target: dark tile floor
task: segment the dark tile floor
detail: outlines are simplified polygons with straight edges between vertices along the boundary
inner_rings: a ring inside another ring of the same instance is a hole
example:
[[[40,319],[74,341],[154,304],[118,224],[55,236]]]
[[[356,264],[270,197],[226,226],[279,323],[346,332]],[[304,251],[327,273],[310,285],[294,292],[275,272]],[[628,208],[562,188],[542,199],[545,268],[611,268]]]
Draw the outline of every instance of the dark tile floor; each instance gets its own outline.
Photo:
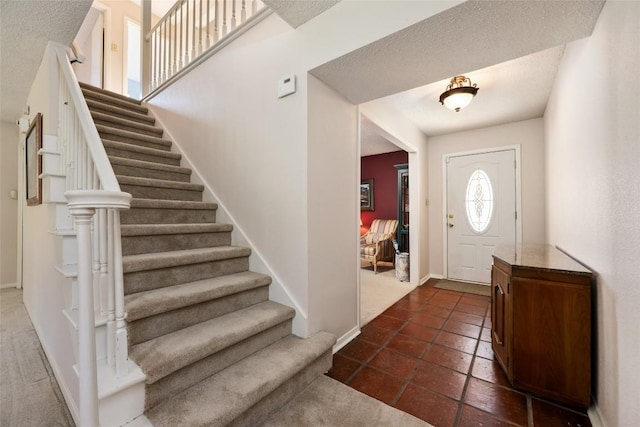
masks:
[[[494,359],[490,341],[490,297],[433,288],[438,280],[431,280],[424,285],[418,287],[364,327],[358,337],[334,355],[334,365],[327,375],[366,394],[439,427],[460,426],[500,426],[591,427],[588,416],[539,399],[511,388],[500,366]]]

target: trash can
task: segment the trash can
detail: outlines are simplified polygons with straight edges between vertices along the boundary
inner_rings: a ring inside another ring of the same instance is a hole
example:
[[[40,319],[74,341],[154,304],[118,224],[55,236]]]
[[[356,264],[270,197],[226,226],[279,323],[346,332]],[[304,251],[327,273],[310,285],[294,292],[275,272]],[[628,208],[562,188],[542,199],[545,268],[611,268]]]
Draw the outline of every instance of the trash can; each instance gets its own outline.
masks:
[[[409,282],[409,253],[405,252],[401,253],[397,253],[395,257],[395,263],[396,277],[398,281],[405,282]]]

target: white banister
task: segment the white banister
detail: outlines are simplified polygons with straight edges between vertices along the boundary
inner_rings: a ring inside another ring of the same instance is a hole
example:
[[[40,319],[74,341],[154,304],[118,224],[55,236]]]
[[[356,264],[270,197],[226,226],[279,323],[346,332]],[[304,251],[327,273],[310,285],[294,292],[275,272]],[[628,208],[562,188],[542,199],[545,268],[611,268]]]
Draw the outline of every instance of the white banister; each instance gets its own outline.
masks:
[[[79,413],[81,426],[98,426],[98,405],[96,335],[95,325],[97,320],[106,321],[106,362],[113,367],[113,376],[120,378],[127,374],[128,359],[126,319],[124,308],[124,295],[119,210],[129,208],[131,195],[121,191],[114,172],[79,85],[71,68],[66,51],[62,46],[55,47],[59,76],[59,127],[58,132],[66,176],[65,194],[75,230],[77,243],[78,333]]]
[[[153,74],[148,77],[143,77],[143,81],[150,81],[150,87],[143,87],[145,95],[158,88],[192,63],[212,49],[218,44],[250,23],[252,17],[257,16],[259,10],[265,9],[262,1],[251,0],[251,7],[247,9],[246,0],[178,0],[155,26],[145,34],[144,42],[146,46],[144,50],[150,52],[151,66],[144,68]],[[240,13],[240,18],[238,23],[238,9]]]

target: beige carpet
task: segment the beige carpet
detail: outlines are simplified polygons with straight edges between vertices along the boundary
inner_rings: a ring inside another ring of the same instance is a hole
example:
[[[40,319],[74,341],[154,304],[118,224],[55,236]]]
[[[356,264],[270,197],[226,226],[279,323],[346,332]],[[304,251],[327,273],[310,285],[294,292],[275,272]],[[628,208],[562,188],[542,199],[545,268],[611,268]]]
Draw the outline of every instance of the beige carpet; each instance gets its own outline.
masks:
[[[304,391],[266,421],[262,427],[348,427],[371,426],[400,427],[427,427],[431,425],[411,415],[398,410],[328,377],[322,376],[317,379]]]
[[[0,289],[0,425],[4,427],[57,426],[74,426],[74,423],[41,345],[22,302],[22,290],[14,288]]]
[[[485,296],[491,296],[491,288],[489,285],[464,282],[442,279],[437,282],[437,284],[433,286],[436,288],[468,293]]]
[[[400,282],[396,278],[394,269],[386,268],[380,268],[378,275],[374,274],[372,267],[363,267],[361,270],[361,315],[360,313],[361,326],[363,326],[379,315],[388,308],[404,296],[415,288],[408,282]]]

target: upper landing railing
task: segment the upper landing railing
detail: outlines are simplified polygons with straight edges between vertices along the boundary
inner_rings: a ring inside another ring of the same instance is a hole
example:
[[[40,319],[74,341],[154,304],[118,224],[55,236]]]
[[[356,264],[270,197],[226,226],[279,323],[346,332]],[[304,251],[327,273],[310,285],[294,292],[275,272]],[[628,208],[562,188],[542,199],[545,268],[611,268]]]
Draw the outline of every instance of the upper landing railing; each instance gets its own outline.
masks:
[[[150,89],[145,92],[150,93],[167,83],[185,69],[240,29],[247,26],[265,7],[261,0],[179,0],[166,14],[145,36],[145,46],[148,51],[144,57],[150,61],[150,79],[147,83]]]

